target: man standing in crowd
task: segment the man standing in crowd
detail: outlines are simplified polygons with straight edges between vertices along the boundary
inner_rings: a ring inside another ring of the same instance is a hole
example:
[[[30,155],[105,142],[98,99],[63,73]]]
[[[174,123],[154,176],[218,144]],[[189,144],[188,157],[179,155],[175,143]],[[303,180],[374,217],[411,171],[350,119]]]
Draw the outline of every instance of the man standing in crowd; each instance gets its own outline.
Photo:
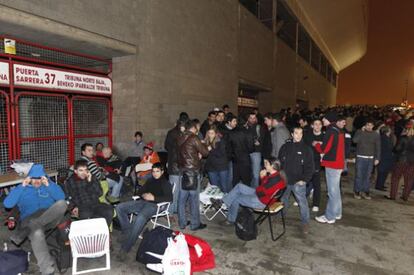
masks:
[[[271,113],[266,113],[264,116],[264,123],[263,127],[264,133],[262,151],[262,155],[263,159],[270,159],[272,151],[272,145],[271,134],[274,130],[272,126],[272,118],[273,114]]]
[[[183,230],[187,226],[186,211],[187,200],[190,204],[190,214],[191,212],[190,226],[191,230],[197,230],[205,228],[207,226],[200,222],[199,188],[200,183],[201,163],[201,157],[207,157],[209,152],[206,146],[201,141],[196,134],[198,132],[194,121],[190,120],[186,122],[184,133],[178,137],[178,161],[181,177],[180,189],[178,203],[178,211],[179,227]]]
[[[254,150],[250,155],[252,174],[252,178],[251,187],[256,188],[259,184],[261,165],[262,157],[262,153],[264,134],[265,134],[262,126],[258,122],[256,113],[253,112],[248,115],[248,120],[245,126],[248,132],[252,136]]]
[[[313,189],[313,193],[312,200],[313,198],[312,208],[312,212],[317,212],[319,211],[321,191],[320,182],[320,176],[321,164],[320,166],[321,159],[320,154],[316,151],[315,147],[316,143],[322,144],[324,135],[322,131],[322,121],[319,119],[315,119],[311,125],[311,130],[304,136],[304,140],[307,145],[313,148],[313,152],[314,166],[315,170],[311,180],[308,184],[307,191],[307,196]]]
[[[104,217],[109,227],[112,222],[113,214],[114,214],[112,205],[99,202],[99,197],[101,197],[103,193],[100,183],[88,170],[87,165],[87,161],[83,159],[76,161],[74,167],[74,173],[67,181],[65,186],[70,200],[73,215],[81,219],[96,218]]]
[[[179,179],[178,156],[178,144],[177,146],[178,137],[184,132],[185,128],[185,120],[178,119],[175,127],[168,131],[164,144],[164,148],[168,153],[168,159],[167,161],[168,165],[168,169],[169,181],[172,186],[176,185],[173,196],[173,202],[170,207],[172,213],[177,213],[177,206],[179,190],[180,190],[179,183]]]
[[[88,162],[87,163],[87,167],[90,172],[98,181],[107,180],[110,189],[111,187],[112,189],[111,194],[112,195],[108,196],[108,199],[111,203],[119,201],[120,192],[122,187],[122,181],[118,182],[109,178],[106,179],[103,169],[97,165],[97,163],[93,160],[94,152],[93,145],[89,143],[86,143],[81,146],[81,159],[83,159]]]
[[[252,171],[251,167],[250,154],[254,149],[254,145],[250,136],[247,131],[243,126],[245,121],[240,117],[237,123],[238,127],[233,130],[229,138],[229,149],[231,153],[231,157],[233,164],[233,172],[232,185],[235,186],[241,182],[249,186],[252,180]]]
[[[46,242],[45,232],[55,228],[62,220],[67,209],[67,205],[64,199],[65,195],[60,186],[48,179],[46,174],[42,165],[38,164],[34,164],[28,173],[28,177],[24,179],[22,183],[12,190],[3,202],[5,208],[13,208],[17,206],[20,212],[20,224],[17,229],[10,238],[16,245],[20,245],[27,237],[29,237],[34,255],[35,255],[41,274],[54,274],[55,269],[54,264],[54,260],[50,255],[48,246]]]
[[[233,186],[233,161],[232,159],[233,157],[231,148],[230,137],[234,130],[237,126],[237,117],[230,113],[226,115],[226,120],[225,125],[221,130],[220,128],[220,132],[225,143],[226,152],[228,160],[229,160],[228,167],[228,182],[227,186]]]
[[[210,126],[214,124],[216,120],[216,114],[218,114],[214,111],[210,111],[208,114],[208,118],[202,123],[200,130],[200,132],[203,138],[204,138],[207,131],[210,127]]]
[[[354,134],[353,142],[357,144],[356,149],[356,162],[355,171],[354,194],[354,199],[361,199],[361,195],[365,199],[371,199],[370,194],[370,177],[372,173],[374,165],[378,165],[380,159],[381,149],[381,141],[379,133],[373,131],[374,125],[374,121],[371,119],[367,119],[365,125]]]
[[[276,158],[278,157],[279,153],[279,151],[282,146],[290,137],[289,131],[285,125],[283,121],[282,116],[279,114],[273,114],[272,119],[272,127],[274,128],[272,132],[271,133],[272,151],[271,155]]]
[[[292,140],[285,143],[281,148],[279,152],[279,158],[282,170],[286,173],[287,179],[287,188],[282,198],[283,203],[287,209],[289,205],[289,198],[292,192],[297,200],[300,210],[303,234],[307,234],[309,231],[309,222],[310,216],[308,203],[306,195],[306,185],[311,179],[315,171],[314,166],[312,149],[303,142],[303,129],[299,127],[294,127],[292,133]]]
[[[336,220],[340,220],[342,217],[342,204],[340,186],[340,180],[342,171],[345,165],[345,136],[343,130],[346,122],[344,117],[338,117],[337,112],[331,111],[327,113],[323,119],[323,123],[327,128],[322,144],[319,143],[315,143],[315,148],[322,156],[321,165],[325,167],[325,172],[328,194],[328,200],[326,209],[324,215],[315,218],[318,222],[323,223],[333,224]]]

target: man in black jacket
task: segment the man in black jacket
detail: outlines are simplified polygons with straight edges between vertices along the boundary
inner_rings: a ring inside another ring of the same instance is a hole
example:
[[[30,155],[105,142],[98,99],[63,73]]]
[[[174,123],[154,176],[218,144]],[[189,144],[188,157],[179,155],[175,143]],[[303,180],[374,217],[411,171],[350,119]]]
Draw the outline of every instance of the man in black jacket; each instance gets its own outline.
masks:
[[[260,179],[259,175],[261,168],[262,157],[262,153],[264,142],[264,138],[266,134],[264,128],[258,122],[257,114],[253,112],[249,114],[247,123],[246,123],[245,127],[251,136],[253,144],[253,150],[250,154],[251,165],[252,173],[252,177],[251,186],[254,188],[259,186],[259,179]]]
[[[132,248],[145,225],[152,216],[156,214],[157,210],[157,203],[164,202],[172,202],[172,188],[167,179],[163,176],[164,170],[161,163],[155,163],[152,167],[152,176],[138,192],[139,200],[124,202],[116,206],[116,208],[124,239],[121,245],[121,251],[127,253]],[[129,215],[132,213],[137,214],[133,222],[129,223]]]
[[[168,169],[169,181],[172,186],[176,186],[173,196],[173,202],[170,207],[172,213],[177,213],[177,204],[179,193],[180,188],[179,187],[179,179],[178,156],[178,146],[177,141],[179,136],[184,132],[185,128],[185,119],[178,119],[176,125],[174,128],[168,131],[165,141],[164,146],[165,149],[168,153]]]
[[[247,130],[243,127],[244,123],[240,117],[238,123],[239,127],[233,130],[229,138],[229,142],[231,153],[231,158],[233,162],[233,186],[236,186],[240,181],[246,185],[250,186],[252,179],[252,175],[250,157],[250,153],[254,151],[253,142],[251,136],[247,132]]]
[[[279,159],[281,162],[281,166],[287,177],[288,183],[286,190],[282,198],[282,201],[287,209],[289,205],[289,198],[292,191],[299,205],[301,217],[303,233],[307,235],[309,228],[309,219],[310,217],[308,204],[306,196],[306,183],[310,181],[314,173],[314,162],[312,149],[302,141],[303,133],[303,129],[299,127],[294,127],[292,130],[292,141],[285,143],[281,148],[279,154]]]

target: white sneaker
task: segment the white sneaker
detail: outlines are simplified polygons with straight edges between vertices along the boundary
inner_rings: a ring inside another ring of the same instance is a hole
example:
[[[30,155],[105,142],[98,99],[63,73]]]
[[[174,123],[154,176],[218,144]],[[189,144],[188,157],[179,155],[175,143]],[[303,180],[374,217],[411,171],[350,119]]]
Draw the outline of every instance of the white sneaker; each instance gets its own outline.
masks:
[[[295,201],[293,204],[294,206],[298,206],[298,203]]]
[[[319,212],[319,207],[315,206],[312,207],[312,212]]]
[[[315,220],[320,223],[324,223],[333,224],[335,223],[335,220],[329,220],[323,215],[318,217],[315,217]]]
[[[336,217],[336,220],[341,220],[342,219],[342,215],[340,215]]]

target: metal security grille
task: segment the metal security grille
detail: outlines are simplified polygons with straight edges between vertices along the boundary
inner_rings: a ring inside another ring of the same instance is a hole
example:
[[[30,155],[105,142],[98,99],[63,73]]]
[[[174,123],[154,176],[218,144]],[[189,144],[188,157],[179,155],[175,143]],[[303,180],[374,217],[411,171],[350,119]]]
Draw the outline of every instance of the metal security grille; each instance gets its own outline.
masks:
[[[56,169],[65,168],[69,166],[68,149],[68,100],[66,96],[53,96],[30,93],[22,93],[17,96],[18,100],[18,142],[20,158],[35,162],[42,163],[47,169]]]
[[[8,99],[7,95],[0,91],[0,175],[5,173],[8,169],[9,159],[10,159],[9,152],[9,131],[8,124],[9,126],[8,119]]]
[[[91,57],[50,48],[25,42],[24,41],[16,40],[16,56],[28,58],[35,60],[57,63],[58,64],[73,66],[80,68],[91,70],[103,73],[108,73],[110,69],[111,60],[107,60],[98,58]],[[0,53],[4,53],[4,44],[0,42]]]
[[[110,133],[109,126],[109,100],[98,98],[74,97],[72,102],[73,110],[73,119],[74,139],[75,159],[79,158],[80,154],[80,148],[83,143],[90,143],[94,145],[98,142],[102,142],[106,146],[108,146]]]

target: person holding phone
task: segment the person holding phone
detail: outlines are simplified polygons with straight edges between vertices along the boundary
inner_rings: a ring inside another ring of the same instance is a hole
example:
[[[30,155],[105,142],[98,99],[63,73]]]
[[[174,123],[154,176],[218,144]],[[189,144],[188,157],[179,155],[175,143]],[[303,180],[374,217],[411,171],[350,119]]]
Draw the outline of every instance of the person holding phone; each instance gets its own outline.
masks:
[[[12,190],[3,202],[5,208],[13,208],[17,206],[20,212],[20,221],[17,228],[10,237],[11,241],[19,245],[28,237],[30,240],[33,252],[37,260],[38,265],[42,274],[53,274],[55,269],[54,266],[54,260],[50,255],[48,246],[46,242],[45,232],[54,228],[61,222],[67,209],[67,205],[64,193],[60,186],[48,178],[42,164],[34,164],[28,173],[28,177],[24,179],[22,183]]]
[[[66,185],[67,192],[70,199],[70,207],[72,215],[81,219],[96,218],[104,217],[109,227],[112,222],[113,215],[114,213],[112,205],[101,203],[99,200],[103,193],[100,183],[97,178],[93,176],[91,172],[87,169],[88,162],[83,159],[75,161],[74,170],[74,174],[67,180]]]

